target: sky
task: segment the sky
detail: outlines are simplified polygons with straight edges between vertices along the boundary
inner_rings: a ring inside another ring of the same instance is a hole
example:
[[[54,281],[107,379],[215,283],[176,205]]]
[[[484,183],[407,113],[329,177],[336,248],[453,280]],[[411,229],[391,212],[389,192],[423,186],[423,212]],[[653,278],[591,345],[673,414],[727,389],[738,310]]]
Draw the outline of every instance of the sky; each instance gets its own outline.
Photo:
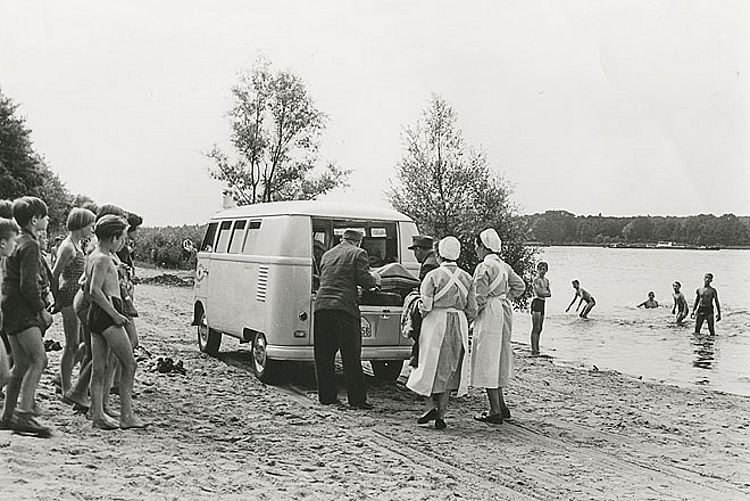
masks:
[[[237,1],[70,1],[0,0],[0,90],[22,106],[36,148],[73,193],[83,193],[102,203],[114,203],[142,215],[147,226],[202,223],[221,206],[222,185],[209,176],[210,161],[202,154],[216,144],[229,151],[230,89],[261,55],[277,69],[290,69],[304,80],[318,108],[329,116],[320,151],[321,159],[352,170],[349,189],[329,196],[342,201],[387,205],[384,193],[404,150],[403,127],[414,125],[434,93],[451,103],[468,144],[486,151],[491,167],[504,175],[514,188],[513,199],[523,213],[562,209],[578,214],[631,215],[750,214],[750,1],[581,0],[577,1]]]

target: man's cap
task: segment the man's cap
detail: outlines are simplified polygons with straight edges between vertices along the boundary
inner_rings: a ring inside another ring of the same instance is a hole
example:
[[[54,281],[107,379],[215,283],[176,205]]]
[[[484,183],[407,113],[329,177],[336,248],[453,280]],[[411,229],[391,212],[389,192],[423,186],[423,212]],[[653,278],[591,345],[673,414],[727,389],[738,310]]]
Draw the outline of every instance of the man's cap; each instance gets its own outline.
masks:
[[[408,248],[412,250],[417,247],[432,250],[433,248],[433,238],[429,236],[416,235],[412,237],[412,245]]]

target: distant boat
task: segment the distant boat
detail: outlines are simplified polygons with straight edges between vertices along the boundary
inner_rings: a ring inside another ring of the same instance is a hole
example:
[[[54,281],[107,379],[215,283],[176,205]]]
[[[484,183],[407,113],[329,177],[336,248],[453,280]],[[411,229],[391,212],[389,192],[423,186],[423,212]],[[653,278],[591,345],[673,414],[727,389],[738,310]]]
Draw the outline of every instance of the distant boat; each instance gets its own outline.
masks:
[[[660,249],[670,249],[693,250],[720,250],[720,246],[710,245],[699,245],[685,244],[668,241],[660,241],[656,244],[650,243],[616,243],[610,244],[606,247],[613,248]]]

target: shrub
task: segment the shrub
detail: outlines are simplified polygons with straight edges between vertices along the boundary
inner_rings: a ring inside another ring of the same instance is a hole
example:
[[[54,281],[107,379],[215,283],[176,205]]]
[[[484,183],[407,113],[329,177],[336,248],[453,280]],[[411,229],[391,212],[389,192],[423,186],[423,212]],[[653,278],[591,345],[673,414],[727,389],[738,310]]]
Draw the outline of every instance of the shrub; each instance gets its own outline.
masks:
[[[205,232],[206,225],[185,225],[177,227],[170,226],[164,227],[142,227],[135,233],[134,259],[139,262],[153,265],[157,267],[176,269],[193,269],[196,265],[196,254],[183,250],[183,241],[190,238],[197,247],[202,239]]]

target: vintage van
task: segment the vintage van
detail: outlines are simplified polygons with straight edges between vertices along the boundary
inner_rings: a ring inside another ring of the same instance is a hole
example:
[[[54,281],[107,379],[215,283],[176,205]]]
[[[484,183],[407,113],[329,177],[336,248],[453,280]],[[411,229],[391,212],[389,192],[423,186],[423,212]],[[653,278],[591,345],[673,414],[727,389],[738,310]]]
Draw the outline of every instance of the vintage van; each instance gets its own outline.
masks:
[[[227,209],[216,214],[210,221],[204,237],[197,250],[197,267],[195,276],[193,325],[197,326],[199,350],[209,354],[217,354],[224,334],[252,344],[254,372],[259,379],[266,380],[279,371],[284,361],[313,361],[313,308],[318,282],[319,259],[325,251],[338,243],[345,229],[357,228],[365,235],[361,246],[368,252],[372,268],[397,261],[416,276],[420,267],[409,247],[417,230],[415,221],[391,209],[313,201],[299,201],[258,204]],[[400,335],[401,306],[374,306],[361,303],[362,360],[370,360],[376,377],[396,379],[404,360],[409,357],[412,341]]]

